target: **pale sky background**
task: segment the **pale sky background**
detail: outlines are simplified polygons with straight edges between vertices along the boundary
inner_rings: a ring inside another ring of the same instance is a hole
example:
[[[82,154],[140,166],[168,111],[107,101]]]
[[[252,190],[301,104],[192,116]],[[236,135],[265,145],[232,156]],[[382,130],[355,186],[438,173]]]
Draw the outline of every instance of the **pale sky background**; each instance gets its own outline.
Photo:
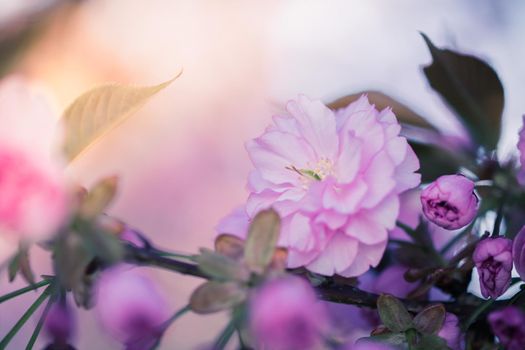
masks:
[[[151,84],[167,80],[183,67],[183,76],[157,96],[140,112],[94,147],[68,170],[72,178],[86,186],[102,176],[117,173],[122,179],[121,192],[110,212],[147,233],[160,247],[194,253],[198,247],[212,245],[215,223],[247,197],[244,188],[250,165],[243,145],[245,141],[261,133],[273,114],[289,99],[301,93],[327,101],[366,89],[380,90],[402,101],[446,131],[454,134],[456,126],[449,112],[429,87],[421,71],[421,66],[430,62],[430,55],[418,31],[427,33],[435,44],[480,56],[492,64],[502,79],[506,96],[500,155],[505,156],[514,150],[521,117],[525,111],[524,20],[525,3],[520,1],[417,1],[357,1],[291,0],[287,1],[201,0],[93,0],[85,2],[76,10],[57,17],[30,50],[17,63],[15,71],[46,87],[58,110],[62,109],[77,95],[96,84],[109,81]],[[225,323],[224,315],[203,316],[187,315],[177,322],[167,335],[161,349],[193,349],[214,339]],[[164,291],[173,311],[185,305],[189,294],[199,280],[153,269],[151,275]],[[101,332],[92,313],[82,312],[77,340],[78,349],[119,349],[118,345]],[[0,334],[5,332],[37,294],[29,294],[18,300],[0,306]],[[36,321],[31,320],[8,349],[24,348]],[[16,11],[15,0],[0,0],[0,24],[8,11]],[[1,276],[0,291],[12,290],[23,283],[5,286],[5,276]],[[39,272],[50,272],[45,263],[38,263]],[[42,252],[36,252],[35,261],[45,261]]]

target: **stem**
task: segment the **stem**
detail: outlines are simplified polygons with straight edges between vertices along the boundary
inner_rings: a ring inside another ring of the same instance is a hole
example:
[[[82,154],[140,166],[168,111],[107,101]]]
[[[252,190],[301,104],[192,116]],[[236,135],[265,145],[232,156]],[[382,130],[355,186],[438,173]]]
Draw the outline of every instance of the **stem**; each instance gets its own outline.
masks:
[[[169,270],[178,272],[182,274],[196,276],[196,277],[207,278],[205,274],[201,272],[197,265],[168,258],[169,257],[160,256],[154,252],[129,245],[125,246],[125,255],[124,259],[126,262],[138,265],[154,266]]]
[[[493,231],[491,237],[498,237],[499,235],[502,219],[503,221],[503,211],[507,198],[508,194],[508,190],[505,190],[501,198],[498,209],[497,214],[497,216],[494,225]]]
[[[26,350],[31,350],[33,347],[37,339],[42,328],[48,313],[54,301],[53,298],[50,298],[36,326],[26,347]]]
[[[473,223],[472,223],[464,230],[456,235],[451,239],[441,248],[440,253],[440,254],[444,255],[445,254],[464,237],[469,233],[470,233],[473,225]]]
[[[478,317],[490,307],[495,301],[496,300],[491,298],[487,300],[486,300],[479,306],[475,309],[465,323],[464,328],[465,331],[476,321]]]
[[[221,350],[225,348],[232,336],[235,331],[235,322],[232,318],[217,339],[213,347],[214,350]]]
[[[16,334],[27,321],[44,301],[49,297],[49,290],[51,286],[47,288],[22,316],[9,332],[5,336],[0,343],[0,349],[5,349],[10,342]]]
[[[165,329],[166,329],[174,322],[179,318],[188,312],[192,310],[191,309],[190,305],[186,305],[175,313],[171,318],[166,321],[163,327]]]
[[[39,282],[20,289],[4,295],[0,297],[0,304],[8,300],[28,292],[50,284],[53,280],[51,279],[45,279]]]

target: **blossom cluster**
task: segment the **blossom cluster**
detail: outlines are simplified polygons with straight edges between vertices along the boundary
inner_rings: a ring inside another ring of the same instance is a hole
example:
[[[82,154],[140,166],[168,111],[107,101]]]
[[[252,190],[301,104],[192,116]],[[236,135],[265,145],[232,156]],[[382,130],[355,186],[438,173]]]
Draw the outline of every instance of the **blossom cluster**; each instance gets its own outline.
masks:
[[[235,337],[241,349],[289,350],[294,349],[392,350],[399,349],[525,349],[525,340],[525,144],[525,127],[520,131],[516,157],[500,160],[495,154],[500,130],[486,121],[501,120],[501,114],[479,119],[485,113],[493,113],[496,99],[503,109],[503,89],[496,73],[482,60],[437,48],[424,36],[435,62],[423,70],[432,87],[448,102],[469,134],[466,140],[457,142],[387,96],[375,93],[354,95],[328,105],[302,95],[290,101],[261,135],[245,144],[254,168],[247,177],[247,201],[218,223],[214,249],[203,248],[195,255],[160,249],[144,233],[107,213],[118,189],[118,177],[108,176],[86,189],[66,176],[65,164],[107,130],[128,109],[112,106],[110,101],[134,101],[131,110],[172,81],[150,88],[106,86],[86,92],[69,107],[60,124],[43,97],[21,78],[11,76],[0,82],[0,267],[6,266],[10,280],[22,275],[29,285],[0,297],[0,304],[26,292],[46,287],[35,302],[0,340],[0,348],[6,348],[18,331],[44,301],[48,300],[27,347],[32,348],[41,328],[47,336],[45,349],[72,349],[81,328],[76,309],[94,309],[100,327],[126,350],[145,350],[174,344],[163,344],[165,334],[185,313],[208,314],[226,310],[229,322],[213,343],[203,344],[205,349],[225,349]],[[140,266],[160,268],[204,279],[178,311],[169,312],[172,301]],[[49,252],[53,272],[38,281],[32,272],[29,251],[35,243]],[[461,69],[451,66],[459,61],[484,75],[488,88],[492,99],[480,98]],[[104,117],[81,129],[86,115]]]

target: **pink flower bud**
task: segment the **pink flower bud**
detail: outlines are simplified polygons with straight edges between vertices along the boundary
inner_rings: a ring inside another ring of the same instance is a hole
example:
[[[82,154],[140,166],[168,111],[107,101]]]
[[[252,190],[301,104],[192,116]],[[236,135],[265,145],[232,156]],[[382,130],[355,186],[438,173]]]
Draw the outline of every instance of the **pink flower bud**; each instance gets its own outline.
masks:
[[[65,301],[63,302],[57,302],[52,305],[45,320],[44,327],[46,332],[52,340],[53,344],[57,347],[66,347],[73,335],[76,327],[76,321],[72,310]]]
[[[514,239],[512,251],[513,258],[514,264],[518,273],[523,281],[525,278],[525,225],[517,235]]]
[[[512,259],[512,240],[500,237],[498,238],[491,238],[485,239],[479,242],[473,254],[473,260],[478,270],[482,295],[486,298],[490,297],[495,299],[502,295],[507,290],[510,285],[512,268],[513,264]]]
[[[102,325],[113,337],[126,344],[127,348],[136,350],[149,349],[163,333],[163,324],[168,318],[165,300],[161,296],[153,283],[147,278],[134,270],[117,267],[104,272],[101,276],[97,286],[97,303],[96,308]]]
[[[307,282],[298,277],[290,277],[281,278],[268,282],[257,291],[250,301],[250,325],[257,344],[257,348],[266,348],[274,350],[301,349],[311,349],[320,344],[320,335],[327,320],[325,310],[318,301],[312,288]]]
[[[453,230],[458,229],[467,225],[472,221],[478,210],[479,200],[474,191],[474,183],[463,175],[446,175],[440,177],[425,188],[421,193],[421,202],[423,207],[423,211],[428,220],[446,229]]]
[[[494,311],[488,315],[488,320],[493,332],[498,338],[501,343],[506,350],[521,350],[525,348],[525,313],[513,306],[509,306],[502,309]]]

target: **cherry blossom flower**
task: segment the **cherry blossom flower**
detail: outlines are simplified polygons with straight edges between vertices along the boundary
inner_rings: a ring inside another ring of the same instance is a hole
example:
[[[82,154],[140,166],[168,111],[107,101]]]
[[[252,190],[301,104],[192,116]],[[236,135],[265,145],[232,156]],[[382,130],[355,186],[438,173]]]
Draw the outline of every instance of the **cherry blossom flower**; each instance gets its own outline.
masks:
[[[400,126],[391,110],[377,111],[365,95],[347,107],[334,112],[319,101],[313,101],[302,95],[287,104],[287,114],[274,116],[274,124],[267,128],[263,135],[247,143],[247,149],[255,168],[250,174],[248,187],[251,193],[245,208],[246,214],[243,220],[251,220],[260,209],[274,207],[282,217],[282,231],[279,244],[288,248],[289,254],[288,264],[290,268],[304,266],[311,271],[325,275],[358,276],[377,265],[382,257],[387,243],[388,231],[394,228],[399,211],[399,194],[418,185],[421,177],[414,172],[419,168],[419,161],[405,139],[399,135]],[[237,227],[244,226],[238,211],[236,216],[229,218],[237,220]],[[242,230],[229,227],[233,231],[242,232]]]

